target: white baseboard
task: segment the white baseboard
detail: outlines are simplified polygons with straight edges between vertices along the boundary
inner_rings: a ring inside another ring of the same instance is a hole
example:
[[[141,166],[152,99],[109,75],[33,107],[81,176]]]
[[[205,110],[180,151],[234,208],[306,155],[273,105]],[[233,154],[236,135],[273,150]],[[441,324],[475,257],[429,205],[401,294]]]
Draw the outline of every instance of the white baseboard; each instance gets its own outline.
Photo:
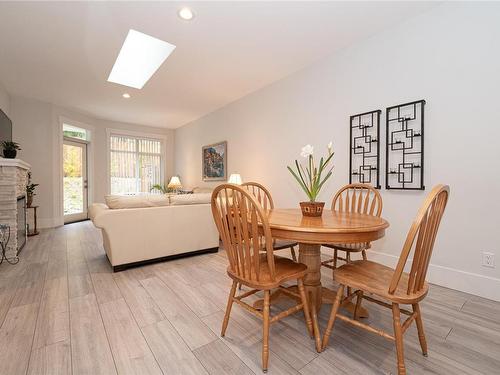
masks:
[[[500,279],[438,265],[430,264],[427,276],[427,281],[434,284],[468,293],[500,302]],[[370,259],[391,267],[395,267],[399,257],[397,256],[376,251],[370,250],[369,255]],[[331,252],[324,253],[331,255]]]

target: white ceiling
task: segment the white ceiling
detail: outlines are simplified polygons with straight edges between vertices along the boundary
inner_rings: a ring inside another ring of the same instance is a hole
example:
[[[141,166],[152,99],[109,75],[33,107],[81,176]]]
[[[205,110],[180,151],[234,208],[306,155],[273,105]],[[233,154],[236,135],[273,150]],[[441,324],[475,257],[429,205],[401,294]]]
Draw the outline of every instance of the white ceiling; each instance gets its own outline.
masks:
[[[105,119],[171,128],[179,127],[258,89],[284,77],[339,49],[354,43],[396,23],[401,22],[437,4],[426,2],[246,2],[150,3],[146,2],[12,3],[1,2],[0,7],[0,81],[10,94],[31,97],[57,104]],[[108,76],[130,27],[178,46],[142,90],[133,89],[107,82]],[[178,9],[187,3],[195,13],[195,19],[189,22],[181,20],[177,15]],[[122,99],[123,92],[130,92],[132,99]]]

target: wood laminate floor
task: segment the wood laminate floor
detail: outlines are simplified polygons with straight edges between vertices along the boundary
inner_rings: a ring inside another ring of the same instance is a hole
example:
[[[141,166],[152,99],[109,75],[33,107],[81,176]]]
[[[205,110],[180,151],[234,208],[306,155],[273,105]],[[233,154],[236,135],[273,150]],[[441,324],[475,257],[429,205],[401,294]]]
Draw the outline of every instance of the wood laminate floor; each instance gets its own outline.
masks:
[[[137,268],[113,274],[102,249],[100,234],[89,221],[43,231],[39,236],[31,237],[18,265],[1,264],[0,269],[0,375],[31,374],[261,374],[261,322],[235,304],[225,339],[219,336],[220,329],[230,284],[225,272],[226,260],[224,252],[193,257]],[[430,357],[426,358],[421,355],[414,325],[405,336],[405,351],[408,374],[500,374],[500,303],[433,285],[422,307]],[[270,374],[386,374],[395,372],[396,363],[393,345],[384,339],[338,321],[327,350],[319,355],[307,335],[300,312],[272,326],[270,345]],[[390,311],[369,303],[370,322],[391,331],[392,323]],[[329,306],[320,312],[320,326],[324,329],[329,310]],[[324,285],[333,287],[330,274],[326,269],[323,278]],[[280,306],[271,308],[275,313]]]

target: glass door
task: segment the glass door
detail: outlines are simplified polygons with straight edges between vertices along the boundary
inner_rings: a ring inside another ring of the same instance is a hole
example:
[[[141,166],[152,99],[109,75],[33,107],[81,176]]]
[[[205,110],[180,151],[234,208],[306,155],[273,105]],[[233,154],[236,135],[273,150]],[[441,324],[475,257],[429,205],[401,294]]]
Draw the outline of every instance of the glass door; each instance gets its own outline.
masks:
[[[64,222],[68,223],[76,221],[84,220],[88,218],[87,207],[88,193],[87,166],[87,143],[64,139],[63,146],[63,194],[64,200],[63,204],[64,210]]]

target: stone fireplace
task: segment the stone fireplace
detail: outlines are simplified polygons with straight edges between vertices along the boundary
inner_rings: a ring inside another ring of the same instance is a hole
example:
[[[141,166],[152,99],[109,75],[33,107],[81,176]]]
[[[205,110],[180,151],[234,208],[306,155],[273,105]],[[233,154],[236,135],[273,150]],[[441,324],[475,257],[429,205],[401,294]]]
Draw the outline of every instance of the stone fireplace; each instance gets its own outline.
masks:
[[[19,159],[10,159],[0,158],[0,223],[10,225],[11,235],[6,254],[9,258],[18,254],[26,242],[26,236],[27,232],[26,223],[26,187],[30,165]]]

